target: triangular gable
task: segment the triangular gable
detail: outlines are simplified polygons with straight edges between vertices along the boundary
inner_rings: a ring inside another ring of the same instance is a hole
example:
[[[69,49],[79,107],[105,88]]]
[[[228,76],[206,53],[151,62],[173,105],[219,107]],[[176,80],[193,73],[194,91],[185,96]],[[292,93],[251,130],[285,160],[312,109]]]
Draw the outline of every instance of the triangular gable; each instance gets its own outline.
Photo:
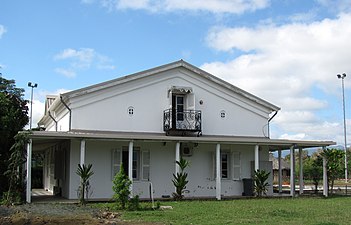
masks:
[[[264,100],[229,83],[201,69],[188,63],[183,60],[179,60],[174,62],[157,67],[122,77],[90,86],[62,94],[61,95],[63,99],[69,99],[73,97],[77,97],[98,91],[108,88],[116,86],[135,80],[141,79],[145,77],[154,75],[159,73],[178,68],[184,68],[196,74],[205,78],[210,82],[215,83],[232,92],[252,101],[269,109],[272,111],[276,111],[280,110],[280,108]]]

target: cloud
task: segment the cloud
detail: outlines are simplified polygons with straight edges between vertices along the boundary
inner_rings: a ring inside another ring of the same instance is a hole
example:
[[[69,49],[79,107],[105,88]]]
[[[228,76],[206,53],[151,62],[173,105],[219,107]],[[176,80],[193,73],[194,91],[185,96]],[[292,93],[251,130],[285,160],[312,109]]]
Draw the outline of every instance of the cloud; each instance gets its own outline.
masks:
[[[65,76],[66,77],[71,78],[76,77],[76,72],[73,71],[73,70],[62,68],[57,68],[56,67],[55,72]]]
[[[351,10],[351,5],[349,0],[317,0],[317,2],[321,5],[325,7],[330,11],[335,12],[350,12]]]
[[[7,32],[6,28],[4,26],[0,24],[0,38],[2,38],[2,35]]]
[[[268,7],[270,4],[270,0],[191,0],[193,1],[185,0],[101,0],[100,3],[101,5],[111,11],[114,10],[132,9],[133,10],[143,10],[160,13],[164,12],[185,11],[195,12],[199,11],[212,13],[216,14],[220,13],[241,14],[245,12],[254,11]],[[82,3],[90,4],[92,0],[83,0]]]
[[[33,105],[32,103],[33,108],[32,115],[32,128],[38,127],[37,126],[37,124],[38,122],[44,114],[45,107],[45,103],[39,100],[35,99],[33,99]],[[31,105],[29,101],[27,105],[29,109],[29,114],[30,112],[30,107]],[[27,127],[24,128],[29,129],[29,123]],[[30,117],[30,114],[29,115]]]
[[[85,70],[92,68],[92,67],[96,69],[103,70],[111,70],[116,68],[112,63],[112,59],[97,52],[93,49],[89,48],[85,48],[77,49],[68,48],[63,50],[59,53],[54,56],[54,61],[63,61],[68,62],[68,66],[64,67],[59,67],[55,69],[55,72],[71,78],[76,76],[78,71]]]
[[[224,62],[218,61],[206,63],[200,66],[205,70],[210,72],[236,85],[281,107],[282,109],[274,120],[282,131],[291,135],[298,134],[303,130],[305,133],[304,138],[323,139],[333,132],[336,136],[342,133],[342,126],[332,121],[327,121],[318,114],[319,111],[328,110],[329,104],[325,97],[334,98],[339,97],[340,87],[340,80],[336,79],[336,74],[351,70],[351,65],[348,61],[351,57],[351,43],[348,39],[351,35],[351,14],[340,14],[337,18],[318,21],[308,23],[296,22],[289,24],[279,25],[269,24],[253,27],[214,27],[209,30],[206,40],[209,47],[217,51],[240,56]],[[345,83],[347,89],[351,87],[351,82]],[[327,118],[332,120],[337,118]]]

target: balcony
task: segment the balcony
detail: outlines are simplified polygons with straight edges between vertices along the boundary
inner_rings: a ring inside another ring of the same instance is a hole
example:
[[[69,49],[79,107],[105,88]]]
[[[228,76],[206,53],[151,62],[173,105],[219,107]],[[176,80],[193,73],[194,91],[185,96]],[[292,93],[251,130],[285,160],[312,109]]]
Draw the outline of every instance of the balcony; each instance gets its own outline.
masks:
[[[173,109],[166,109],[168,110],[164,110],[163,117],[163,123],[164,131],[168,134],[173,131],[174,132],[179,132],[183,135],[187,132],[198,132],[198,136],[200,135],[202,130],[201,125],[201,111],[199,110],[191,110],[177,111]]]

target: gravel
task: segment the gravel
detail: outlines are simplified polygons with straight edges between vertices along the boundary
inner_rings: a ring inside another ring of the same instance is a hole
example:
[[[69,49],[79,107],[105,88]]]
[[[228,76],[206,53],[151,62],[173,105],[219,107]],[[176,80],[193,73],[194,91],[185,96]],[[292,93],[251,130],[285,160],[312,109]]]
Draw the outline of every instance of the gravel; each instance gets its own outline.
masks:
[[[98,209],[94,209],[88,206],[81,206],[77,204],[70,203],[66,204],[58,203],[35,203],[33,204],[26,204],[17,206],[14,208],[18,211],[24,212],[30,214],[45,216],[59,216],[63,215],[67,216],[88,215],[94,216],[98,214],[99,210]]]

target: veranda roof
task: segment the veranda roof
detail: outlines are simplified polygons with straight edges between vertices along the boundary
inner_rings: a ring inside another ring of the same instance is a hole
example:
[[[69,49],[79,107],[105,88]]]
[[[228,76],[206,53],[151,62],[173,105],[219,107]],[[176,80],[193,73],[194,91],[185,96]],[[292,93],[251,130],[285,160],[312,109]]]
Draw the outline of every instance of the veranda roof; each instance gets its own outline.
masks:
[[[337,144],[332,141],[315,141],[297,140],[277,139],[273,139],[262,137],[252,137],[230,136],[206,135],[198,136],[166,136],[165,133],[154,133],[132,132],[95,131],[89,130],[73,130],[65,132],[45,131],[33,131],[29,138],[44,143],[50,140],[84,139],[91,140],[127,141],[133,140],[136,141],[148,141],[169,142],[173,142],[177,141],[182,142],[205,143],[211,143],[215,144],[219,143],[224,144],[234,144],[253,145],[268,146],[271,151],[282,150],[289,149],[292,145],[296,148],[306,148],[325,147]]]

